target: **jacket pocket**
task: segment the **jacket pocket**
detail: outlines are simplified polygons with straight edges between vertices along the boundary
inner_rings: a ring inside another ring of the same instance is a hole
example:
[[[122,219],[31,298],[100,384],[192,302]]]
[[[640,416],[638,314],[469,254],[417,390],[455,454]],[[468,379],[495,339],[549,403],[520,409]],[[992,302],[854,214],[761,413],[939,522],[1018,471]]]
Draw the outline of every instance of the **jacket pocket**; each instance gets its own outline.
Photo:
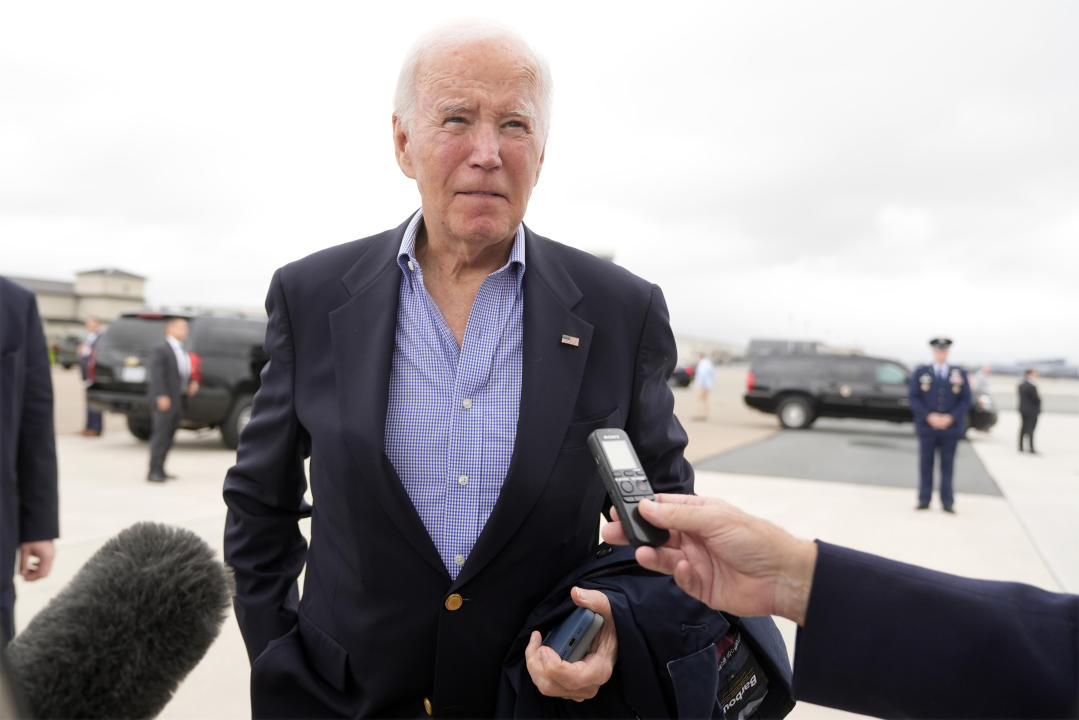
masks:
[[[677,709],[677,716],[683,718],[700,718],[723,717],[723,713],[718,703],[719,677],[717,662],[716,645],[713,643],[693,654],[667,662],[667,668],[673,685]]]
[[[336,641],[304,616],[301,611],[299,615],[299,633],[305,654],[312,666],[324,680],[341,693],[345,691],[348,671],[347,667],[348,655],[346,650]]]
[[[612,427],[620,428],[623,420],[621,410],[617,407],[607,413],[601,413],[587,419],[575,420],[568,425],[562,446],[564,450],[586,446],[588,436],[596,429]]]

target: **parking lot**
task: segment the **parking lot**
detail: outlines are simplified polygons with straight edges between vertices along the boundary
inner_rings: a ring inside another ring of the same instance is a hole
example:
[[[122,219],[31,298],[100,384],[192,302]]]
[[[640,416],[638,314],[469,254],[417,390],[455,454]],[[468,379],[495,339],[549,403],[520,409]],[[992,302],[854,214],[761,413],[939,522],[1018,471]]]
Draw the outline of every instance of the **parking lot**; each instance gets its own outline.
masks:
[[[991,433],[973,433],[957,458],[957,516],[941,513],[936,498],[931,512],[915,513],[916,458],[910,425],[845,421],[821,421],[810,430],[779,432],[774,417],[745,408],[741,400],[745,367],[723,366],[719,368],[708,421],[684,421],[691,440],[686,453],[698,471],[697,492],[719,496],[776,522],[801,536],[819,538],[956,573],[1026,582],[1056,590],[1079,591],[1079,533],[1075,530],[1074,509],[1079,506],[1079,413],[1047,412],[1038,425],[1038,457],[1016,453],[1017,413],[1005,409]],[[179,431],[168,465],[178,479],[161,486],[146,483],[147,447],[128,433],[122,416],[108,415],[102,438],[80,437],[83,403],[78,370],[54,370],[61,483],[61,537],[53,576],[35,584],[18,583],[17,621],[21,627],[54,595],[105,540],[137,520],[153,520],[184,526],[198,533],[220,551],[224,512],[220,485],[235,453],[224,448],[216,431]],[[236,624],[230,617],[220,638],[163,713],[164,718],[234,718],[248,716],[247,659]],[[1042,393],[1058,398],[1056,407],[1067,409],[1079,394],[1079,382],[1043,382]],[[678,389],[675,410],[682,419],[693,415],[692,389]],[[800,704],[792,717],[837,716],[838,712]],[[994,391],[1001,397],[1014,392],[1014,378],[995,378]],[[793,625],[780,621],[789,644],[794,639]]]

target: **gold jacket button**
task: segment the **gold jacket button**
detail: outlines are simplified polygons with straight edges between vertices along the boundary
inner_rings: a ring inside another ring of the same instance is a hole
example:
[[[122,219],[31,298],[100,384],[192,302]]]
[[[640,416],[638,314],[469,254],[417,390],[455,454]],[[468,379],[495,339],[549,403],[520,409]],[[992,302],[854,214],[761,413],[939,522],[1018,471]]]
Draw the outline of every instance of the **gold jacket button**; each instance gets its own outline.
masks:
[[[463,597],[458,593],[454,593],[445,598],[444,607],[451,612],[459,610],[463,604]]]
[[[433,715],[433,706],[431,700],[428,698],[424,698],[423,701],[424,710],[429,717]]]

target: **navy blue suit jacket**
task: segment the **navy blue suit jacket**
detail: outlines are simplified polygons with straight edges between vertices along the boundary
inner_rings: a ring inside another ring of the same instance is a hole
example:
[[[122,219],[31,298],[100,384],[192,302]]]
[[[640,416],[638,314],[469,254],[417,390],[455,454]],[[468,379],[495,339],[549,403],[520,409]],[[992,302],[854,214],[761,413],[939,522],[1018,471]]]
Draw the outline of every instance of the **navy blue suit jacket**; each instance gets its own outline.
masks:
[[[915,369],[910,381],[908,395],[915,425],[915,429],[918,434],[937,434],[944,437],[962,437],[966,428],[966,417],[973,401],[967,376],[963,369],[955,366],[950,366],[946,377],[942,379],[935,376],[933,365],[922,365]],[[955,422],[946,430],[934,430],[927,422],[927,415],[932,412],[944,412],[952,415]]]
[[[9,617],[14,601],[13,573],[16,549],[20,543],[52,539],[58,536],[57,469],[53,421],[53,400],[48,351],[35,299],[32,293],[4,278],[0,278],[0,609]]]
[[[666,382],[677,355],[661,290],[610,263],[526,231],[522,388],[516,446],[501,494],[458,578],[452,582],[427,532],[384,451],[385,420],[401,272],[396,261],[404,224],[391,231],[320,252],[277,270],[268,293],[267,363],[234,466],[226,477],[225,557],[237,575],[236,615],[252,660],[252,706],[256,716],[421,715],[428,697],[437,716],[488,716],[493,712],[502,659],[525,618],[560,578],[582,563],[596,543],[599,513],[608,503],[585,441],[599,427],[625,427],[658,492],[690,492],[693,472],[681,453],[688,438],[673,414],[673,397]],[[306,505],[304,460],[309,454],[313,508]],[[311,544],[307,547],[296,522],[311,514]],[[296,577],[305,566],[304,593],[298,603]],[[460,609],[446,609],[451,593],[463,598]],[[563,334],[579,338],[579,347],[561,342]]]
[[[796,699],[880,717],[959,718],[1076,717],[1079,712],[1079,597],[1048,592],[1027,585],[962,578],[818,542],[819,552],[805,624],[798,634],[794,665],[794,687]]]

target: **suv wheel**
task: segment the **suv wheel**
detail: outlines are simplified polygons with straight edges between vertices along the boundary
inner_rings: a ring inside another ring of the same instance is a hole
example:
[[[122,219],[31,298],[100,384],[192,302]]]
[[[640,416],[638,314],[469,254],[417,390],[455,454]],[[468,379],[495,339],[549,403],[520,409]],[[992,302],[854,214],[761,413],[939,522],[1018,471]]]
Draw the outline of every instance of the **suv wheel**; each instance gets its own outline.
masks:
[[[134,437],[140,440],[145,441],[150,438],[152,427],[152,422],[149,418],[131,415],[127,415],[127,425],[129,430]]]
[[[777,414],[783,427],[794,429],[803,429],[809,427],[814,419],[811,406],[806,398],[795,396],[786,398],[781,401],[777,409]]]
[[[223,444],[230,449],[236,449],[242,432],[251,417],[253,398],[250,394],[238,396],[226,421],[221,427]]]

